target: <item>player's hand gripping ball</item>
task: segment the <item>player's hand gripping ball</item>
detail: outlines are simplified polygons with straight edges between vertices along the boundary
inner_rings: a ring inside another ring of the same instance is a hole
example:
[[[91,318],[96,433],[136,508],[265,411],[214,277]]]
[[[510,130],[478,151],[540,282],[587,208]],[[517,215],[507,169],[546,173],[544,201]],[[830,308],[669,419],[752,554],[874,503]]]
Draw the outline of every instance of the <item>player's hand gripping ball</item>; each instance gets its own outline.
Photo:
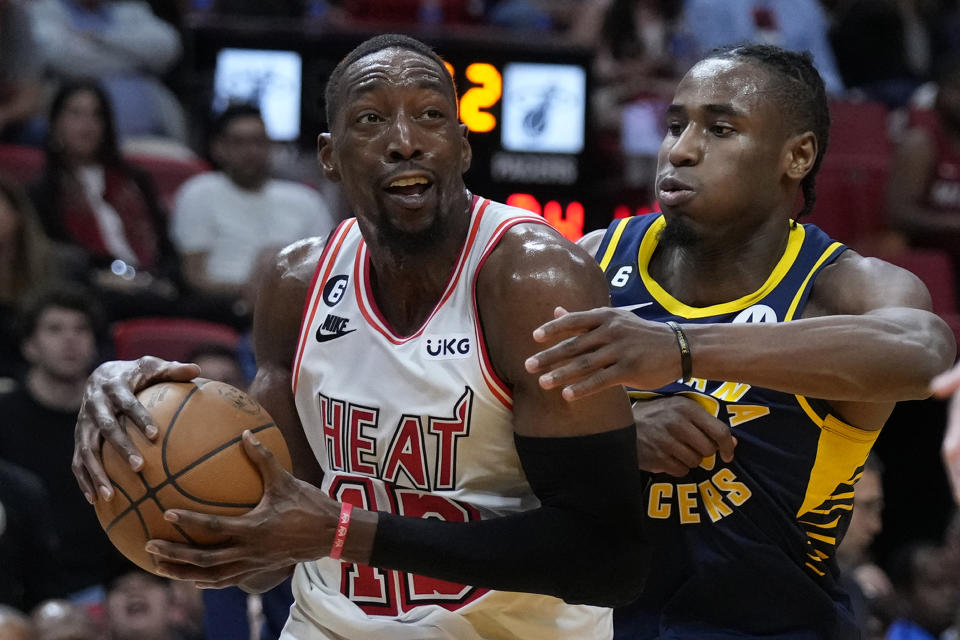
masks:
[[[221,382],[197,378],[189,382],[162,382],[141,390],[136,397],[152,415],[159,432],[154,442],[149,440],[124,417],[123,425],[145,462],[139,472],[132,471],[123,456],[109,443],[102,450],[103,464],[116,493],[111,501],[98,500],[94,505],[101,525],[117,549],[141,568],[155,572],[155,557],[144,550],[148,539],[161,539],[201,545],[214,545],[226,539],[217,537],[192,538],[186,535],[178,526],[163,519],[164,511],[171,508],[191,510],[208,514],[235,516],[243,514],[257,505],[263,493],[263,482],[258,470],[245,454],[241,441],[242,431],[249,429],[289,472],[291,468],[290,456],[280,431],[265,409],[237,388]]]

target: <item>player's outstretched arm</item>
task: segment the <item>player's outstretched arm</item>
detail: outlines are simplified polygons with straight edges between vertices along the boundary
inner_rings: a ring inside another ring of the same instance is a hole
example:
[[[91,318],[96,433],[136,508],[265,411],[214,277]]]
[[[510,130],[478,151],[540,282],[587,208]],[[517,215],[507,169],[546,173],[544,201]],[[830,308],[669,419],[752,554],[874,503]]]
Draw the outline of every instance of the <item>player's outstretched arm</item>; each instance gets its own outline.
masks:
[[[939,398],[950,398],[946,431],[942,444],[942,454],[947,473],[956,501],[960,504],[960,364],[956,364],[952,369],[935,377],[931,383],[931,391]]]
[[[129,462],[135,472],[143,466],[143,458],[121,426],[121,418],[126,417],[151,440],[159,433],[150,414],[135,397],[136,392],[160,381],[188,381],[200,374],[198,365],[167,361],[147,355],[135,361],[114,361],[103,363],[94,370],[88,378],[75,429],[75,444],[72,462],[72,469],[81,490],[88,501],[93,505],[98,495],[105,500],[112,500],[114,492],[102,464],[101,449],[104,441],[110,442]]]
[[[808,304],[809,315],[792,322],[749,324],[681,324],[692,353],[692,375],[699,378],[737,381],[828,400],[885,403],[927,397],[929,378],[951,364],[956,349],[950,328],[930,310],[929,296],[923,284],[912,274],[887,263],[848,252],[820,274]],[[625,384],[639,388],[656,388],[681,377],[681,359],[677,338],[666,324],[641,320],[629,312],[609,308],[570,313],[558,308],[556,319],[535,330],[535,338],[544,344],[562,341],[527,360],[528,371],[540,375],[540,384],[547,388],[562,388],[565,397],[572,400],[614,385]]]

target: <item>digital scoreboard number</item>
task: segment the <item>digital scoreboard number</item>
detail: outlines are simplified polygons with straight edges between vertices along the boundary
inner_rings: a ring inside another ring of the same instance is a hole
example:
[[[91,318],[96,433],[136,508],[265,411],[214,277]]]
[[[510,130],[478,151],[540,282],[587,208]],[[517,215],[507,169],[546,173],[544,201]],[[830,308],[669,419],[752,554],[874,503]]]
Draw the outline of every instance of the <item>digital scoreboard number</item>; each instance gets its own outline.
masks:
[[[459,118],[469,128],[474,155],[473,165],[467,176],[468,184],[480,194],[530,210],[545,217],[568,237],[575,240],[583,235],[585,223],[584,204],[577,199],[577,187],[582,184],[581,166],[587,150],[587,122],[588,84],[587,67],[582,64],[537,61],[469,62],[459,65],[455,61],[446,63],[448,70],[456,81],[459,93]]]

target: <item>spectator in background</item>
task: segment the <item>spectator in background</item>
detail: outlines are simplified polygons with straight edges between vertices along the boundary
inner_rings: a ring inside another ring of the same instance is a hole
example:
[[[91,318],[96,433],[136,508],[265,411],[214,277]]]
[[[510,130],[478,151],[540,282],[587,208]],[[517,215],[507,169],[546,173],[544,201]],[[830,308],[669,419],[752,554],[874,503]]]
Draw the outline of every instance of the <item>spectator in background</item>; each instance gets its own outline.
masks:
[[[884,571],[874,563],[870,555],[870,547],[875,537],[883,528],[882,514],[884,501],[882,478],[883,466],[876,454],[872,451],[867,458],[860,478],[857,483],[851,519],[837,552],[837,560],[841,571],[840,583],[850,595],[854,615],[865,640],[882,638],[888,622],[882,614],[889,609],[893,596],[893,588]]]
[[[333,227],[334,220],[325,202],[318,192],[302,184],[273,178],[270,174],[270,140],[260,111],[254,105],[231,105],[214,120],[211,132],[210,156],[219,170],[194,176],[182,185],[176,197],[171,232],[174,241],[182,255],[184,279],[194,292],[224,301],[242,317],[250,312],[258,265],[287,243],[306,237],[324,234]]]
[[[949,564],[945,562],[945,549],[932,543],[921,542],[913,544],[899,551],[890,565],[890,575],[901,604],[901,615],[889,628],[886,640],[936,640],[952,625],[960,603],[954,577],[949,571]]]
[[[23,612],[29,611],[41,601],[62,595],[59,568],[53,561],[59,546],[54,527],[54,517],[49,496],[40,477],[24,468],[0,458],[0,568],[0,621],[4,619],[3,612],[6,607],[13,607]],[[3,626],[0,622],[0,639],[4,639]]]
[[[60,270],[56,268],[56,257],[44,232],[25,190],[13,180],[0,174],[0,377],[20,377],[25,365],[14,330],[17,307],[27,293],[50,282],[58,275]]]
[[[891,110],[907,105],[912,94],[930,72],[931,47],[926,13],[918,0],[850,0],[835,3],[830,40],[843,81],[848,88],[862,93],[867,99],[884,103]]]
[[[125,162],[118,147],[110,103],[99,85],[90,81],[65,83],[53,98],[50,114],[50,126],[45,144],[46,161],[40,180],[32,185],[30,192],[47,233],[51,238],[74,248],[77,260],[89,269],[91,282],[102,295],[112,318],[169,313],[169,306],[177,297],[179,259],[167,233],[167,217],[158,199],[153,181],[147,173]]]
[[[33,626],[29,618],[21,611],[12,607],[4,605],[0,605],[0,637],[4,640],[34,640]]]
[[[109,586],[106,597],[106,619],[108,640],[183,640],[183,635],[177,630],[172,614],[173,596],[168,580],[151,573],[134,568],[113,580]]]
[[[54,515],[53,526],[61,545],[54,561],[63,575],[59,585],[63,592],[80,603],[95,605],[103,600],[102,585],[129,564],[114,548],[100,526],[94,511],[77,489],[71,470],[73,430],[82,398],[83,382],[97,360],[96,328],[101,326],[101,314],[89,293],[74,286],[64,286],[37,293],[25,306],[20,319],[21,346],[29,364],[24,385],[0,394],[0,458],[12,460],[40,477],[50,498]]]
[[[952,255],[955,268],[960,264],[960,57],[955,56],[944,64],[937,76],[938,88],[934,108],[931,112],[916,112],[909,127],[904,131],[892,162],[886,198],[886,213],[890,226],[904,235],[913,246],[944,249]]]
[[[608,175],[622,175],[628,188],[640,190],[638,203],[646,204],[653,200],[652,187],[657,155],[662,137],[664,113],[679,79],[685,69],[679,68],[677,41],[677,29],[682,0],[587,0],[569,31],[572,41],[594,50],[591,104],[598,144],[609,151],[601,156],[624,164],[609,168]]]
[[[36,54],[36,46],[33,39],[30,18],[27,8],[18,0],[0,0],[0,142],[39,145],[42,138],[42,121],[41,117],[42,99],[42,61]]]
[[[85,78],[97,78],[104,85],[117,112],[117,130],[121,139],[137,136],[161,136],[185,142],[188,133],[182,106],[158,78],[178,60],[182,50],[179,34],[173,26],[156,17],[146,2],[126,0],[32,0],[31,4],[34,20],[34,31],[40,54],[48,69],[58,80],[69,81]]]
[[[35,640],[102,640],[104,636],[98,624],[91,616],[90,612],[81,606],[66,600],[48,600],[37,607],[31,615],[35,631]]]
[[[843,93],[844,88],[828,39],[828,18],[818,0],[686,0],[684,8],[685,34],[690,40],[696,58],[704,57],[714,47],[745,42],[775,45],[793,51],[810,51],[817,69],[824,81],[828,93],[835,95]]]

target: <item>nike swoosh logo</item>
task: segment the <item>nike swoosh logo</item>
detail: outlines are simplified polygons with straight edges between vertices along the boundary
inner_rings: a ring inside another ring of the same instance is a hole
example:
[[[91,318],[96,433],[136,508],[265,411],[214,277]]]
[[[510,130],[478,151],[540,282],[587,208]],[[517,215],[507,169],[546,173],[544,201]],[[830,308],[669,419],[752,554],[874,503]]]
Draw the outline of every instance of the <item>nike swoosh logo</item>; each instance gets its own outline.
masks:
[[[614,308],[622,309],[628,311],[632,311],[644,307],[649,306],[653,304],[652,302],[644,302],[646,303],[633,304],[635,305],[618,306]]]
[[[315,336],[317,341],[321,343],[329,341],[343,336],[357,330],[355,329],[351,329],[337,333],[325,334],[320,332],[322,331],[318,328]]]

